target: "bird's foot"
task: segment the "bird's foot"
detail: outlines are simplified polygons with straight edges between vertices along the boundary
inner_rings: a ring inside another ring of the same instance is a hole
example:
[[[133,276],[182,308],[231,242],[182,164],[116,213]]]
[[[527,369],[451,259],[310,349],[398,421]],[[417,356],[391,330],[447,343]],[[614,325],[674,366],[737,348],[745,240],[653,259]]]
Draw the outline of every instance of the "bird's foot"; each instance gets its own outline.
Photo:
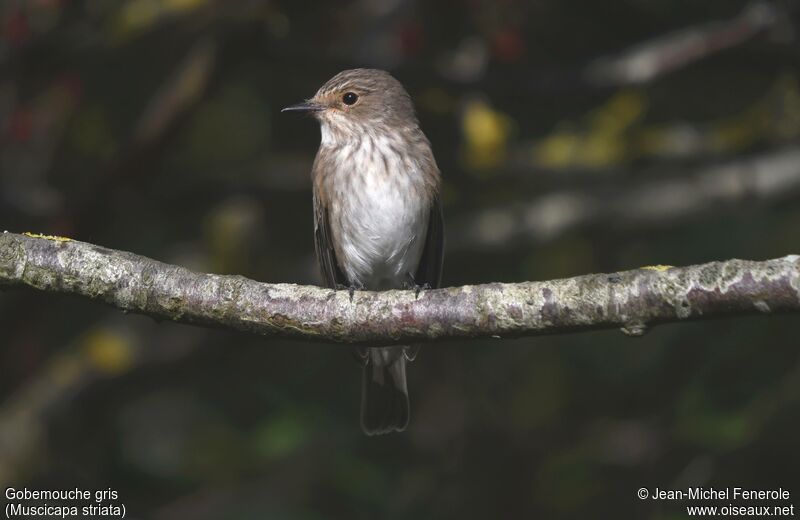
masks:
[[[422,290],[427,290],[431,289],[430,284],[426,283],[421,285],[417,284],[412,275],[409,272],[407,275],[407,280],[403,284],[403,288],[406,289],[414,290],[415,294],[415,298],[418,299],[419,295]]]
[[[336,284],[336,290],[347,290],[349,295],[350,302],[354,301],[353,300],[354,294],[356,290],[363,290],[363,285],[358,285],[352,284],[348,286],[340,284]]]

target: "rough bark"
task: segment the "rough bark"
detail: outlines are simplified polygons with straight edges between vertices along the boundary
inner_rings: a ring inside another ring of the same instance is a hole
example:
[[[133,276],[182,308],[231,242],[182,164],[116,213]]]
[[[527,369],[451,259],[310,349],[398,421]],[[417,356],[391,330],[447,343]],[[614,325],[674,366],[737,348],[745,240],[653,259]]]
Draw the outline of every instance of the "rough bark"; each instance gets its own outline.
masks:
[[[49,292],[72,294],[100,301],[124,311],[145,314],[157,319],[225,328],[269,336],[348,343],[405,343],[457,338],[514,337],[615,327],[630,335],[640,335],[652,324],[733,315],[800,311],[800,256],[794,255],[767,261],[730,260],[685,267],[656,266],[609,274],[593,274],[552,281],[474,285],[423,291],[417,298],[413,291],[356,292],[351,300],[348,292],[288,284],[264,284],[241,277],[198,273],[130,253],[63,238],[5,233],[0,235],[0,288],[27,287]]]

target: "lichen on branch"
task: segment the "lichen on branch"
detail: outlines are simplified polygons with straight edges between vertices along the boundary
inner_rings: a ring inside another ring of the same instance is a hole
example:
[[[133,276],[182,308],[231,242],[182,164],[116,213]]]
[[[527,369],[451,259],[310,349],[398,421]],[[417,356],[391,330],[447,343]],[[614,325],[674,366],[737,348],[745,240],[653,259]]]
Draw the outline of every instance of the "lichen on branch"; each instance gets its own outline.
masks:
[[[685,267],[658,266],[607,274],[592,274],[550,281],[472,285],[422,291],[417,298],[414,291],[356,291],[351,301],[348,292],[291,284],[265,284],[242,277],[198,273],[127,252],[118,251],[83,242],[38,235],[0,233],[0,288],[30,288],[45,292],[70,294],[100,301],[121,310],[143,314],[157,319],[217,327],[275,337],[362,344],[396,344],[458,338],[515,337],[615,327],[630,335],[641,335],[653,324],[731,315],[800,312],[800,257],[793,255],[766,261],[729,260]]]

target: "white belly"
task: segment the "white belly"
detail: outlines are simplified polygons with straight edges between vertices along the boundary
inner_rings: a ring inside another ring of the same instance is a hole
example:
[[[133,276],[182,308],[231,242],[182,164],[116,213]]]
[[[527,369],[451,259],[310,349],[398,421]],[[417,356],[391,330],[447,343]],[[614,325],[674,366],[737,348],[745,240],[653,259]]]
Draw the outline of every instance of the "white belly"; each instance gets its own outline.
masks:
[[[329,218],[337,247],[337,259],[342,270],[352,284],[369,289],[379,290],[402,287],[415,275],[426,236],[429,209],[425,200],[420,195],[423,180],[412,164],[403,161],[401,157],[386,156],[387,160],[375,157],[376,151],[373,146],[362,146],[351,155],[352,164],[364,166],[363,172],[340,170],[328,185],[336,194],[336,203],[329,206]]]

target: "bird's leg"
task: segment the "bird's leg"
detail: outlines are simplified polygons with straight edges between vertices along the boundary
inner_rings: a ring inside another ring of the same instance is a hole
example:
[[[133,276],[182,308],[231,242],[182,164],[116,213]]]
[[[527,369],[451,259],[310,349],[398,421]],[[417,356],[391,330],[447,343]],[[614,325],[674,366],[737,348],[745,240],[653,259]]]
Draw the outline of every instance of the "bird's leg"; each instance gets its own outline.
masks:
[[[417,298],[422,290],[427,290],[432,288],[427,282],[422,285],[417,284],[414,277],[411,273],[406,273],[407,280],[403,282],[403,289],[410,289],[415,291],[415,298]]]
[[[354,301],[353,300],[355,290],[363,290],[364,288],[363,284],[352,284],[348,286],[341,284],[336,284],[336,290],[347,290],[349,295],[350,302]]]

